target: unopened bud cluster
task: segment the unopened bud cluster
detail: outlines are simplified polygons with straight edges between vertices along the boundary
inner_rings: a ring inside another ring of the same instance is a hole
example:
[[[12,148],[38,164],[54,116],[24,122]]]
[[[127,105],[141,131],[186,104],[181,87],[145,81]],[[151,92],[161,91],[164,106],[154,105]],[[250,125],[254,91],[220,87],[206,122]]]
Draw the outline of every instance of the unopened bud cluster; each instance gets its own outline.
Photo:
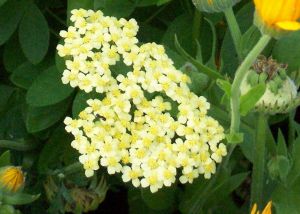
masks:
[[[256,61],[256,62],[248,73],[241,86],[241,91],[242,95],[245,94],[252,88],[259,84],[266,84],[266,90],[264,94],[261,98],[256,104],[256,110],[262,112],[273,114],[280,113],[284,113],[288,111],[295,106],[298,99],[297,96],[297,88],[295,84],[288,76],[286,72],[287,65],[281,64],[277,62],[271,58],[268,59],[262,56]]]

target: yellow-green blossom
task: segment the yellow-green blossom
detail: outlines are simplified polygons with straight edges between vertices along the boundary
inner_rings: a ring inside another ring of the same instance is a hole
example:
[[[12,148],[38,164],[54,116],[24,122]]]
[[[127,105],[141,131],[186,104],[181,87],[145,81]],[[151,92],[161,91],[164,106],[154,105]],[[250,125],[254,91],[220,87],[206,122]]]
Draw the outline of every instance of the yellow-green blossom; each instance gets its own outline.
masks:
[[[224,129],[217,121],[207,115],[210,105],[204,97],[199,97],[190,91],[188,85],[190,78],[174,67],[173,62],[166,54],[164,47],[155,43],[147,43],[139,46],[136,36],[139,27],[134,19],[128,20],[105,16],[99,11],[73,10],[71,19],[75,27],[69,27],[68,31],[62,31],[60,35],[64,38],[65,43],[57,47],[59,56],[68,56],[67,67],[63,74],[62,81],[87,92],[94,90],[99,93],[105,93],[105,99],[91,99],[87,101],[88,107],[79,114],[78,119],[65,118],[66,130],[75,136],[72,145],[80,154],[79,159],[83,166],[88,177],[92,176],[95,170],[99,169],[100,165],[106,167],[109,174],[122,173],[122,178],[125,183],[131,181],[134,186],[150,187],[151,192],[155,192],[164,186],[170,186],[175,182],[177,173],[181,171],[180,181],[184,183],[191,182],[201,174],[208,179],[215,171],[217,165],[227,153],[225,145],[219,142],[224,138]],[[130,72],[113,77],[109,66],[115,65],[118,61],[122,61],[131,68]],[[171,101],[178,103],[178,116],[171,115]],[[148,100],[144,92],[164,94],[169,99],[165,100],[162,96],[156,96]]]

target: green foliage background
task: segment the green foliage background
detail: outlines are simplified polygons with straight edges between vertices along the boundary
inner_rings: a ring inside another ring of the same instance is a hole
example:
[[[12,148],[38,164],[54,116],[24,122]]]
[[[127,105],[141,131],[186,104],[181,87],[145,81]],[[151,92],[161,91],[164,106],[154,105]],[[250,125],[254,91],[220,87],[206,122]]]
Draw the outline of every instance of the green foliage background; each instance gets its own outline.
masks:
[[[56,55],[56,45],[60,42],[59,31],[67,28],[70,11],[75,8],[100,9],[107,15],[127,18],[132,17],[136,19],[140,26],[138,37],[141,42],[155,42],[165,45],[168,53],[178,67],[192,77],[191,90],[197,94],[206,96],[213,106],[209,114],[221,122],[227,130],[230,124],[228,102],[223,97],[224,92],[217,86],[226,87],[224,82],[214,83],[211,79],[189,63],[175,49],[175,33],[179,42],[186,51],[200,62],[223,75],[225,79],[231,80],[238,65],[238,61],[230,35],[223,14],[210,14],[202,13],[198,24],[195,17],[197,13],[191,1],[185,0],[32,0],[0,0],[0,55],[1,59],[0,82],[0,152],[10,149],[12,163],[23,167],[27,174],[25,191],[34,194],[41,193],[41,197],[33,203],[22,207],[16,207],[24,213],[63,213],[66,209],[65,204],[75,202],[69,192],[75,187],[87,189],[92,181],[88,180],[76,164],[78,156],[70,145],[72,139],[64,130],[63,119],[68,115],[77,115],[85,107],[87,99],[98,96],[92,93],[87,94],[62,84],[61,78],[64,67],[64,60]],[[129,184],[123,184],[119,176],[106,177],[104,169],[99,172],[98,177],[104,176],[110,186],[109,195],[126,194],[122,198],[107,197],[99,207],[100,213],[115,213],[115,205],[125,204],[118,213],[129,213],[133,214],[144,213],[188,213],[248,213],[252,163],[254,151],[255,116],[252,112],[242,119],[242,131],[245,135],[244,141],[234,152],[230,159],[220,166],[216,175],[210,181],[199,178],[193,183],[184,186],[177,184],[152,195],[148,189],[135,189]],[[266,161],[268,165],[264,193],[264,202],[273,201],[278,214],[300,214],[300,137],[300,125],[294,120],[295,112],[284,115],[277,115],[270,118],[269,124],[274,129],[269,129],[267,135],[267,148]],[[289,64],[289,72],[300,71],[300,32],[295,32],[277,41],[273,40],[264,53],[267,57],[271,55],[280,62]],[[260,38],[260,33],[252,24],[254,8],[252,1],[243,0],[234,9],[243,34],[241,44],[243,57],[247,54]],[[58,189],[50,200],[45,191],[45,184],[49,176],[54,180]],[[76,170],[66,171],[66,166],[74,166]],[[114,70],[119,73],[127,71],[121,67]],[[284,128],[282,133],[278,128],[283,124],[290,129]],[[0,206],[0,213],[8,213],[4,208]],[[78,213],[82,211],[81,207],[72,210]],[[201,46],[197,46],[196,39]]]

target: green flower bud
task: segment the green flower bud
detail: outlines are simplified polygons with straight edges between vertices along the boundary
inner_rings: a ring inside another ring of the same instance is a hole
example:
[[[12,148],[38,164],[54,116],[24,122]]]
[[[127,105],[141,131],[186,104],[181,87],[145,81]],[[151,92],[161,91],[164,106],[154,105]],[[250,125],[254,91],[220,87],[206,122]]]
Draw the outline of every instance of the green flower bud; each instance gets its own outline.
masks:
[[[255,74],[259,74],[259,83],[266,83],[266,90],[264,94],[256,104],[255,106],[255,110],[260,112],[269,113],[267,114],[285,113],[296,107],[300,104],[300,95],[297,94],[297,87],[293,80],[286,75],[285,69],[287,66],[278,63],[272,59],[267,59],[261,56],[253,66],[253,69],[248,72],[241,85],[241,95],[246,94],[253,86],[254,88],[253,82],[256,82],[256,78]]]
[[[204,12],[213,13],[218,12],[222,12],[229,8],[234,6],[234,5],[240,1],[241,0],[192,0],[192,1],[197,9]]]

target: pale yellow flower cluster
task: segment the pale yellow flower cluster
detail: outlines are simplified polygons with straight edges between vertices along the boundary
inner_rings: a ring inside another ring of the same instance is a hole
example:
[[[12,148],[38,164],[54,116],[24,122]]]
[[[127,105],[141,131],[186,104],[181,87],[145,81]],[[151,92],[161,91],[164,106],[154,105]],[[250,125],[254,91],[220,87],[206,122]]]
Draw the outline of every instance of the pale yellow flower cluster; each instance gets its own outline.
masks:
[[[99,169],[99,165],[106,167],[109,174],[122,173],[122,178],[125,183],[131,181],[134,186],[150,187],[151,192],[155,192],[164,186],[170,186],[175,182],[177,173],[181,170],[179,178],[181,183],[190,183],[201,174],[208,179],[216,170],[216,166],[227,153],[225,145],[219,142],[224,138],[224,129],[217,121],[206,115],[210,106],[204,97],[199,97],[190,91],[187,84],[191,79],[173,66],[173,61],[166,55],[164,47],[153,43],[149,43],[138,46],[138,41],[136,37],[138,26],[135,20],[117,19],[113,17],[104,16],[100,11],[95,11],[81,9],[72,11],[71,21],[75,24],[66,31],[62,31],[61,35],[66,43],[57,47],[59,55],[68,58],[66,62],[67,68],[64,72],[62,80],[65,84],[69,83],[73,87],[78,87],[87,92],[95,90],[106,95],[104,99],[91,99],[87,101],[88,107],[80,113],[78,119],[65,118],[66,130],[75,136],[72,146],[79,151],[81,155],[79,159],[83,166],[88,177],[93,175],[95,170]],[[126,74],[113,77],[110,66],[121,60],[132,69]],[[171,102],[177,103],[178,116],[171,116],[172,107]],[[150,93],[156,95],[151,99],[147,99]]]

